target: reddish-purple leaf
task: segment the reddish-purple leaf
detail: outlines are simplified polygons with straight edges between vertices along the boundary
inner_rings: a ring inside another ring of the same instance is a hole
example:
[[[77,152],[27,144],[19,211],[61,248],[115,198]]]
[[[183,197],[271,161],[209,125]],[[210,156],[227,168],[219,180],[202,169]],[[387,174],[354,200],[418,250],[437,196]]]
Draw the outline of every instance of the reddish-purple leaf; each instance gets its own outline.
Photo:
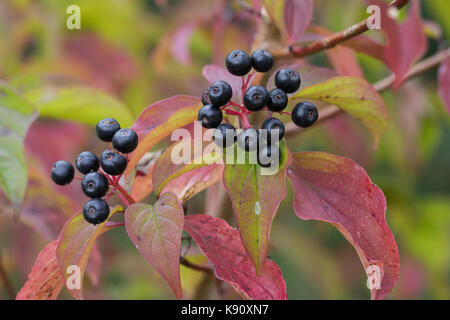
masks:
[[[347,76],[353,76],[364,77],[362,70],[358,62],[356,55],[353,50],[348,47],[342,46],[337,46],[326,51],[328,57],[334,68],[340,75]]]
[[[27,281],[18,293],[16,297],[17,300],[56,300],[64,284],[64,279],[58,268],[56,257],[56,249],[58,242],[57,240],[47,244],[39,254],[28,277]]]
[[[66,279],[70,274],[67,273],[70,266],[78,266],[80,271],[81,281],[81,288],[68,288],[69,291],[75,299],[83,299],[83,293],[82,289],[84,273],[86,269],[91,252],[96,240],[101,234],[114,228],[124,224],[114,223],[106,221],[97,225],[93,225],[85,221],[82,212],[76,214],[68,220],[60,234],[56,254],[59,269]],[[123,208],[119,206],[112,210],[108,219],[115,213]]]
[[[171,53],[175,60],[181,64],[186,65],[191,64],[190,47],[191,39],[192,35],[195,30],[195,24],[189,23],[179,27],[175,32],[172,37],[171,48],[170,46]]]
[[[125,215],[125,222],[127,231],[130,238],[138,250],[144,257],[169,284],[173,290],[177,298],[182,299],[182,291],[180,279],[180,265],[179,261],[181,244],[181,238],[184,222],[184,216],[182,207],[176,195],[172,193],[164,193],[153,206],[143,203],[136,203],[127,208]]]
[[[313,12],[313,0],[285,0],[284,11],[284,21],[290,44],[297,42],[304,33],[306,29],[309,25],[311,21]]]
[[[185,229],[199,246],[213,266],[216,277],[228,283],[245,299],[266,300],[284,300],[287,298],[286,289],[286,285],[279,266],[269,259],[265,258],[261,270],[261,274],[258,278],[252,259],[248,255],[242,243],[238,230],[232,228],[227,222],[222,219],[213,217],[208,215],[197,214],[185,216]]]
[[[403,82],[407,73],[414,62],[421,58],[425,52],[427,45],[426,38],[423,29],[423,25],[420,14],[419,1],[413,0],[409,14],[405,21],[399,23],[388,15],[389,9],[387,4],[380,0],[368,0],[369,4],[374,4],[379,6],[381,10],[381,25],[386,38],[386,46],[384,52],[385,60],[388,66],[396,76],[393,88],[398,88]]]
[[[323,152],[303,152],[293,154],[293,164],[288,168],[288,175],[295,193],[293,207],[298,217],[305,220],[313,219],[328,222],[334,225],[355,248],[361,260],[368,275],[374,270],[378,270],[381,277],[379,289],[375,288],[371,290],[372,299],[382,299],[391,292],[399,277],[400,268],[398,250],[394,237],[386,223],[386,199],[381,189],[374,185],[363,169],[351,160]]]
[[[439,94],[442,100],[448,111],[449,113],[450,111],[450,58],[447,58],[441,65],[438,72],[439,92]]]

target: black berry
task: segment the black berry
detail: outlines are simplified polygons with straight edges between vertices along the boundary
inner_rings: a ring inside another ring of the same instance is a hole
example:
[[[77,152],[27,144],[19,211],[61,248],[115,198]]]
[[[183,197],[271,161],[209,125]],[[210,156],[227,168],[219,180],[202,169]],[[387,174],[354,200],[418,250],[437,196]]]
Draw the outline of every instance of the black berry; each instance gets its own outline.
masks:
[[[106,194],[109,189],[109,184],[107,178],[103,175],[97,172],[91,172],[86,175],[81,182],[81,186],[83,191],[86,196],[93,198],[100,198],[106,195]]]
[[[223,81],[215,81],[211,86],[208,91],[208,96],[211,103],[212,104],[216,106],[222,106],[226,104],[231,100],[232,96],[233,93],[232,88],[227,82]]]
[[[90,172],[94,172],[98,170],[100,166],[100,163],[98,157],[93,153],[89,151],[84,151],[78,155],[75,161],[75,165],[79,172],[83,173],[81,174],[86,174]]]
[[[260,110],[266,106],[269,98],[269,96],[268,92],[264,87],[260,86],[253,86],[248,89],[247,90],[244,95],[244,104],[247,109],[251,111],[256,111]]]
[[[111,118],[107,118],[98,122],[96,126],[96,132],[98,137],[103,141],[107,142],[111,142],[114,135],[121,128],[119,124],[115,119]]]
[[[293,110],[291,116],[292,119],[295,124],[300,127],[308,127],[315,123],[318,118],[318,111],[316,107],[312,103],[306,102],[301,102],[296,105]]]
[[[218,146],[222,148],[226,148],[232,146],[236,140],[237,139],[236,134],[235,127],[232,125],[227,123],[223,123],[218,126],[214,131],[213,139]]]
[[[52,166],[51,178],[56,184],[61,185],[66,185],[72,182],[75,172],[73,165],[66,161],[61,160],[54,163],[53,168]]]
[[[198,119],[201,123],[204,128],[214,128],[218,126],[222,121],[223,117],[222,110],[221,110],[213,105],[210,104],[205,106],[200,109],[198,115]]]
[[[238,146],[242,149],[248,152],[249,151],[253,151],[257,150],[258,147],[259,133],[255,128],[248,128],[243,130],[238,134],[237,139]]]
[[[252,53],[251,60],[253,68],[258,72],[262,72],[263,73],[268,71],[272,68],[274,64],[274,60],[272,54],[262,49],[258,49]]]
[[[281,140],[284,137],[285,129],[283,124],[279,119],[275,118],[270,118],[266,120],[263,122],[261,129],[266,130],[266,139],[269,144],[273,142],[277,142]],[[274,138],[277,134],[278,135],[278,139]]]
[[[280,69],[276,74],[275,79],[275,83],[276,87],[281,89],[287,93],[293,93],[299,89],[300,87],[301,82],[299,74],[295,71],[291,69]]]
[[[276,88],[269,92],[269,98],[267,104],[268,109],[275,112],[279,112],[285,109],[288,103],[288,99],[287,95],[282,89]]]
[[[248,54],[241,50],[235,50],[231,52],[230,52],[226,58],[226,59],[225,63],[227,68],[230,73],[236,76],[243,76],[250,72],[252,66],[251,63],[251,59]]]
[[[108,149],[103,152],[100,158],[100,163],[102,168],[105,173],[112,175],[119,175],[123,173],[127,166],[127,159],[122,155],[116,152],[114,152]]]
[[[202,100],[202,104],[204,105],[211,104],[210,100],[209,99],[209,88],[207,88],[203,91],[201,99]]]
[[[83,215],[85,220],[91,224],[96,225],[106,221],[110,213],[110,209],[107,203],[103,199],[94,198],[89,201],[84,205],[83,210]]]
[[[134,131],[130,129],[121,129],[115,133],[112,140],[112,143],[115,149],[123,153],[129,153],[135,150],[138,144],[138,137],[135,131]]]
[[[279,165],[281,157],[281,152],[279,146],[277,145],[271,144],[273,145],[266,145],[264,146],[259,150],[257,160],[259,165],[266,168],[270,167],[274,167]]]

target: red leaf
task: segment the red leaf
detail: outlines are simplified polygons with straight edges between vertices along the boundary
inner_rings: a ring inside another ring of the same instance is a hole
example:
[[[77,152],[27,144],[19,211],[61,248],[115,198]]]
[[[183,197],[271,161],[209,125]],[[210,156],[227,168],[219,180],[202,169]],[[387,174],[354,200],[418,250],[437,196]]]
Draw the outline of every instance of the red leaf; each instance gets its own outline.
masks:
[[[185,229],[191,236],[205,254],[209,261],[213,264],[216,277],[230,284],[243,298],[259,300],[283,300],[287,299],[286,288],[285,282],[280,269],[278,265],[268,258],[265,258],[260,278],[256,274],[256,270],[252,261],[245,249],[240,238],[239,231],[234,229],[230,226],[222,219],[213,217],[208,215],[197,214],[185,216]]]
[[[176,195],[172,193],[163,193],[154,206],[143,203],[136,203],[127,208],[125,215],[125,219],[126,229],[130,238],[135,246],[144,257],[169,284],[172,288],[177,298],[182,299],[182,291],[180,279],[180,265],[179,261],[181,245],[181,238],[184,222],[184,217],[183,210]]]
[[[16,297],[17,300],[55,300],[58,296],[64,284],[64,279],[59,270],[56,258],[56,249],[58,242],[57,240],[48,244],[39,254],[28,277],[28,280],[18,293]]]
[[[290,44],[297,42],[304,33],[306,29],[309,25],[311,21],[313,12],[313,0],[285,0],[284,11],[284,21]]]
[[[170,135],[173,130],[180,128],[196,120],[198,116],[198,111],[202,106],[200,98],[191,96],[178,95],[170,98],[159,101],[147,107],[139,116],[132,128],[139,135],[139,144],[137,148],[133,153],[128,165],[125,175],[128,177],[129,173],[136,165],[143,155],[164,138]]]
[[[368,0],[369,3],[378,5],[381,9],[381,25],[385,35],[387,43],[384,51],[385,61],[396,77],[393,88],[398,88],[403,82],[407,73],[414,62],[421,58],[425,52],[427,46],[426,39],[423,29],[420,13],[419,3],[417,0],[413,0],[410,12],[406,20],[401,23],[398,23],[388,15],[388,5],[380,0]]]
[[[441,65],[438,72],[439,90],[439,94],[447,109],[450,113],[450,58],[447,58]]]
[[[371,182],[365,171],[351,160],[322,152],[302,152],[293,154],[293,163],[288,169],[288,175],[295,193],[293,207],[298,217],[305,220],[313,219],[332,223],[355,248],[365,268],[369,273],[369,266],[376,265],[381,272],[381,277],[380,289],[372,289],[371,293],[372,299],[382,299],[392,290],[398,279],[400,270],[398,251],[394,237],[387,225],[385,216],[386,202],[383,192]]]
[[[340,75],[347,76],[353,76],[364,77],[362,70],[359,64],[356,56],[353,50],[347,47],[343,46],[337,46],[326,51],[328,57],[334,68]]]
[[[106,221],[97,225],[92,225],[85,221],[82,212],[80,212],[71,217],[66,223],[60,235],[56,252],[56,256],[60,272],[67,277],[67,273],[68,267],[72,265],[80,267],[81,284],[81,288],[68,288],[69,291],[75,299],[83,299],[82,282],[89,259],[92,250],[98,237],[102,234],[116,227],[124,225],[123,224],[110,222]],[[115,213],[123,208],[119,206],[112,210],[108,219]]]

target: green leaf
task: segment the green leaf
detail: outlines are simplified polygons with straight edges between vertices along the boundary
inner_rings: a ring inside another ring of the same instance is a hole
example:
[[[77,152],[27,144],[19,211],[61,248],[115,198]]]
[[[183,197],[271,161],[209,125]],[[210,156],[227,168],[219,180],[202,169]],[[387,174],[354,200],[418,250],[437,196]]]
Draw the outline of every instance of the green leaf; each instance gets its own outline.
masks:
[[[256,164],[238,164],[235,160],[234,164],[226,164],[224,172],[224,185],[231,199],[234,211],[239,223],[239,227],[243,244],[253,261],[258,275],[260,274],[263,263],[268,254],[269,238],[271,225],[279,205],[286,195],[286,186],[285,182],[286,172],[286,165],[288,162],[288,151],[283,139],[280,143],[280,148],[282,152],[280,167],[274,174],[266,174],[265,169]]]
[[[378,146],[380,139],[388,124],[388,113],[384,101],[377,91],[367,81],[360,77],[344,76],[338,76],[324,82],[306,87],[301,90],[296,94],[290,97],[290,100],[299,99],[305,100],[306,99],[322,101],[335,105],[353,116],[363,122],[364,125],[368,127],[374,139],[374,146]]]
[[[16,93],[4,82],[0,82],[0,185],[8,197],[16,208],[19,206],[24,196],[27,183],[28,172],[24,157],[23,142],[28,128],[36,116],[35,108],[31,104]]]
[[[125,219],[126,229],[133,243],[143,256],[169,284],[172,288],[177,298],[182,299],[182,291],[180,277],[180,261],[181,239],[184,222],[184,216],[182,207],[176,195],[172,193],[163,193],[154,206],[143,203],[136,203],[127,208],[125,215]]]
[[[129,127],[133,122],[133,117],[127,106],[112,96],[102,91],[88,87],[78,86],[59,87],[49,86],[43,86],[26,93],[25,97],[35,104],[41,116],[74,121],[90,125],[94,125],[100,120],[107,117],[112,117],[119,121],[122,127]]]

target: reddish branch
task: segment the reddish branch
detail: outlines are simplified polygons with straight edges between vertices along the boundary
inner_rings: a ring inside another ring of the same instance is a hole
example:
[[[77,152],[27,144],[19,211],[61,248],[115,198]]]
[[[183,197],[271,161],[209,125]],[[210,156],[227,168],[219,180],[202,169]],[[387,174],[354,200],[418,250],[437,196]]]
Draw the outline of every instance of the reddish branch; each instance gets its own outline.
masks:
[[[348,40],[357,36],[369,30],[368,25],[368,18],[358,23],[353,25],[346,29],[339,32],[310,43],[305,45],[293,45],[289,47],[286,51],[276,53],[276,57],[284,57],[292,55],[296,57],[301,57],[313,54],[320,51],[336,46],[338,44]],[[394,0],[388,7],[394,7],[400,9],[410,2],[408,0]]]
[[[432,56],[428,58],[423,60],[412,67],[405,77],[405,81],[410,79],[424,72],[437,66],[442,62],[448,58],[450,58],[450,49],[446,49],[438,52]],[[336,106],[331,105],[320,110],[319,117],[317,123],[323,122],[337,115],[343,111]],[[391,75],[373,84],[373,86],[376,90],[380,92],[389,89],[393,83],[395,79],[395,75]],[[301,132],[298,127],[293,124],[294,123],[289,123],[286,127],[286,134],[289,134]]]
[[[184,257],[180,257],[180,264],[184,265],[185,266],[194,270],[200,271],[204,272],[208,274],[213,274],[213,270],[211,268],[195,264],[191,262],[185,258]]]

